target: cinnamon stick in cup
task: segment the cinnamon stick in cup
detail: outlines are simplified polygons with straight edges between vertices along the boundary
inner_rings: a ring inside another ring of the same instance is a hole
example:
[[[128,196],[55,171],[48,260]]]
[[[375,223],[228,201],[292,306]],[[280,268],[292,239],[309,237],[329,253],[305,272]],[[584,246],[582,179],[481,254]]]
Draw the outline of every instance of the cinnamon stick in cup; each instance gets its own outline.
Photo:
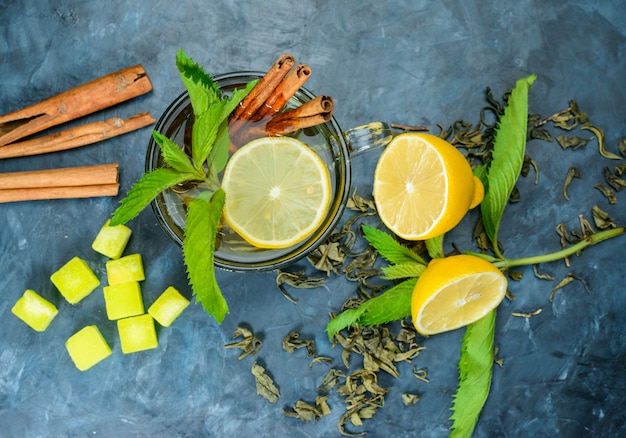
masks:
[[[334,102],[331,96],[318,96],[296,108],[288,110],[275,116],[266,124],[265,129],[268,135],[282,135],[330,121],[334,107]]]
[[[295,58],[289,54],[283,54],[278,59],[263,77],[259,81],[256,85],[242,101],[238,107],[233,112],[230,118],[231,123],[240,120],[250,120],[280,83],[284,79],[295,64]]]
[[[256,121],[271,117],[281,111],[286,104],[304,84],[309,78],[311,74],[311,70],[309,66],[305,64],[300,64],[293,69],[289,73],[279,84],[259,109],[253,116],[251,120]]]

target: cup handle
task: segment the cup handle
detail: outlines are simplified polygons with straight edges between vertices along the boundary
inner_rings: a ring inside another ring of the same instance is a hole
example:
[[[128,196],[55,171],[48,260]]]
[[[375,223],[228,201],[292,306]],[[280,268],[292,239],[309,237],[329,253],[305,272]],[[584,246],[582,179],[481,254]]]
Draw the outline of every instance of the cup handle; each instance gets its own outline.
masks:
[[[390,126],[386,123],[382,122],[372,122],[351,129],[344,132],[344,136],[351,156],[352,157],[386,146],[391,140],[393,136]]]

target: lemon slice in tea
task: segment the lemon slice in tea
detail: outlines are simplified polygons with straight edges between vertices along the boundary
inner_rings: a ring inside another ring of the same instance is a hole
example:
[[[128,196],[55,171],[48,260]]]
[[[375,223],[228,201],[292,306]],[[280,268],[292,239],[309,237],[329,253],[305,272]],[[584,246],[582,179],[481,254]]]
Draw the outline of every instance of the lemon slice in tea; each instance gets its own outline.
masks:
[[[499,305],[505,295],[507,287],[507,280],[501,271],[488,262],[475,256],[467,255],[457,255],[443,258],[433,259],[418,279],[412,295],[412,316],[414,325],[418,332],[427,335],[435,334],[456,329],[477,321]]]
[[[328,169],[320,157],[305,143],[290,137],[264,137],[252,141],[237,150],[229,159],[223,175],[222,186],[226,194],[224,210],[224,219],[230,227],[251,245],[261,248],[286,248],[302,241],[312,234],[324,222],[331,199],[331,183]]]
[[[471,167],[461,152],[445,140],[430,134],[407,133],[396,136],[389,144],[378,160],[374,176],[373,194],[379,215],[383,223],[395,234],[407,240],[423,240],[441,235],[456,226],[470,209],[479,204],[483,200],[484,188],[479,179],[473,176]]]

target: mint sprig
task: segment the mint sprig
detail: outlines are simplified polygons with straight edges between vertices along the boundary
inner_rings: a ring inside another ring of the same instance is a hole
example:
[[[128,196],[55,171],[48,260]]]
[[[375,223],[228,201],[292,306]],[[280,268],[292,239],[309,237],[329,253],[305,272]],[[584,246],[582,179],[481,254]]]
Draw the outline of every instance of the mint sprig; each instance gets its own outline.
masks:
[[[226,194],[219,187],[218,173],[225,167],[228,158],[229,140],[227,121],[229,115],[256,83],[252,81],[243,89],[233,91],[227,98],[202,67],[186,55],[184,51],[179,50],[176,56],[176,65],[188,94],[194,114],[191,145],[191,158],[177,143],[158,132],[153,131],[153,137],[160,150],[167,167],[155,169],[145,174],[131,189],[113,214],[111,225],[123,224],[134,218],[162,192],[178,184],[191,181],[205,182],[209,189],[190,202],[187,214],[183,244],[184,259],[193,293],[206,311],[220,324],[228,312],[228,305],[221,292],[215,276],[214,263],[215,242]]]

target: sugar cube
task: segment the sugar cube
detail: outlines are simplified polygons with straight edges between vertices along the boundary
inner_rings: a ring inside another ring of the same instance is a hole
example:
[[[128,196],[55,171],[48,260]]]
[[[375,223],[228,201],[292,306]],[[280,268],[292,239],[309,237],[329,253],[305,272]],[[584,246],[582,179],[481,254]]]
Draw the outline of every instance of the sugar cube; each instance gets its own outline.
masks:
[[[158,346],[158,341],[153,317],[148,314],[138,315],[118,320],[117,323],[122,353],[127,354],[155,348]]]
[[[109,226],[110,222],[110,218],[100,230],[92,244],[92,249],[99,253],[104,255],[112,259],[116,259],[120,258],[130,238],[132,233],[131,229],[124,225]]]
[[[86,262],[78,257],[74,257],[59,269],[51,275],[50,279],[67,301],[72,304],[76,304],[91,293],[100,284],[99,280]]]
[[[129,281],[131,282],[120,283],[103,287],[103,290],[107,315],[110,320],[116,320],[131,316],[140,315],[144,313],[144,308],[140,284],[136,281]]]
[[[180,294],[178,290],[171,286],[166,289],[148,309],[148,313],[162,326],[169,327],[172,323],[190,303],[190,301]]]
[[[65,345],[72,360],[79,370],[84,371],[90,368],[112,354],[111,349],[99,330],[95,325],[85,327],[67,339]]]
[[[109,285],[111,285],[133,281],[143,281],[145,278],[141,254],[131,254],[117,259],[106,261],[106,267]]]
[[[56,306],[48,301],[32,290],[28,289],[24,293],[21,298],[17,301],[11,310],[15,315],[33,329],[39,332],[44,332],[58,313]]]

